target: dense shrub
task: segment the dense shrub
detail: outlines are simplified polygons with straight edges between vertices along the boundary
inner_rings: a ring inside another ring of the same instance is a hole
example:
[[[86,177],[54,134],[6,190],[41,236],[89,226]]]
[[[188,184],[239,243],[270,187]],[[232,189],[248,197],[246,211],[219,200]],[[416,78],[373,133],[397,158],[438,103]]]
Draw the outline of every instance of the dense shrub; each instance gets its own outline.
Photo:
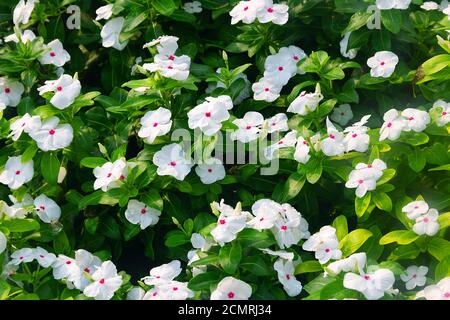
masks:
[[[65,0],[2,0],[0,7],[0,140],[0,299],[450,299],[450,245],[447,229],[450,223],[449,133],[450,129],[450,7],[448,1],[396,0],[290,0],[273,4],[271,0],[230,1],[130,0],[87,1]]]

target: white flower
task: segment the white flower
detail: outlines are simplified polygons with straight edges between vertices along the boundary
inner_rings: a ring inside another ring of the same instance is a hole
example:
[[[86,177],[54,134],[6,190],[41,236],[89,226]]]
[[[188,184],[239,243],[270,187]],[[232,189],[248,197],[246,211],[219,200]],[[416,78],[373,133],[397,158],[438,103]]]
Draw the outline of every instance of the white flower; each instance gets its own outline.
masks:
[[[264,122],[264,117],[260,113],[252,111],[248,111],[242,119],[235,119],[232,123],[238,126],[238,130],[232,133],[231,136],[232,139],[245,143],[258,139],[261,131],[262,126]]]
[[[261,10],[257,11],[257,17],[260,23],[264,23],[271,22],[278,25],[283,25],[287,23],[289,16],[288,12],[289,8],[286,4],[273,4],[272,0],[265,0],[266,4],[265,8]]]
[[[420,132],[423,131],[430,122],[430,117],[428,113],[424,111],[416,109],[410,108],[406,108],[408,109],[403,110],[401,114],[407,120],[405,121],[406,125],[404,129],[402,130],[407,131],[408,131],[412,130],[416,132]]]
[[[26,1],[24,0],[20,0],[19,2],[14,9],[13,14],[13,21],[14,25],[18,26],[20,24],[27,24],[34,9],[35,4],[39,2],[38,0],[30,0]]]
[[[267,130],[268,133],[272,133],[282,131],[287,131],[289,130],[288,123],[288,119],[285,113],[279,113],[265,121]]]
[[[221,246],[236,239],[238,233],[244,229],[246,225],[246,221],[247,217],[243,214],[240,214],[233,211],[232,213],[226,212],[221,213],[219,217],[215,228],[211,230],[210,234]]]
[[[301,239],[305,239],[309,238],[310,234],[308,230],[308,223],[301,215],[297,210],[290,205],[286,203],[281,205],[280,217],[275,222],[274,226],[271,230],[273,233],[277,242],[278,246],[282,249],[291,247],[292,245],[296,245]]]
[[[30,160],[22,164],[21,156],[16,156],[14,157],[9,157],[6,163],[3,171],[0,175],[0,183],[6,184],[9,188],[14,190],[19,188],[24,184],[32,180],[34,173],[33,164],[33,160]]]
[[[241,21],[246,24],[250,24],[254,22],[257,16],[258,11],[265,9],[266,1],[264,0],[251,0],[249,1],[240,1],[229,13],[232,18],[231,23],[232,25],[237,23]]]
[[[150,271],[150,275],[143,278],[142,279],[146,285],[158,285],[171,282],[174,279],[180,274],[182,270],[180,261],[174,260],[169,263],[165,264],[158,267],[152,268]]]
[[[346,150],[344,151],[348,152],[352,151],[363,152],[367,151],[369,144],[370,140],[370,136],[367,134],[368,128],[364,125],[370,117],[370,114],[363,117],[361,121],[354,124],[344,129],[345,134],[344,142]]]
[[[355,253],[344,259],[339,260],[331,263],[326,267],[327,273],[331,273],[333,275],[337,275],[342,272],[358,272],[362,274],[367,261],[366,253],[362,252],[363,253]]]
[[[61,210],[55,201],[47,197],[47,196],[43,194],[34,199],[34,204],[37,214],[42,221],[46,223],[52,223],[59,220],[61,214]]]
[[[423,235],[425,234],[429,236],[434,236],[439,230],[440,226],[438,220],[439,212],[435,209],[429,209],[429,211],[425,214],[415,219],[415,223],[412,228],[415,233],[419,235]]]
[[[118,187],[120,181],[125,180],[127,173],[127,162],[122,158],[117,160],[112,163],[108,162],[99,167],[96,167],[93,171],[93,173],[96,178],[94,185],[94,189],[96,190],[101,188],[105,193],[109,189]]]
[[[367,64],[371,69],[370,73],[372,77],[381,77],[388,78],[392,75],[395,70],[396,65],[398,64],[399,60],[398,56],[394,53],[389,51],[379,51],[372,57],[367,60]]]
[[[287,112],[295,113],[301,115],[305,115],[315,110],[320,102],[323,98],[322,94],[316,90],[316,93],[308,93],[305,91],[301,92],[299,96],[294,100],[292,102],[288,107]]]
[[[409,219],[414,220],[428,212],[429,208],[428,204],[424,201],[420,200],[418,201],[414,201],[407,204],[407,205],[402,208],[402,212],[406,214]]]
[[[278,54],[268,56],[265,61],[264,68],[265,66],[264,78],[272,79],[272,81],[276,81],[280,86],[286,85],[290,79],[292,77],[296,74],[297,70],[296,63],[293,63],[290,52],[285,53],[276,53]]]
[[[29,133],[32,139],[36,141],[37,145],[41,150],[46,151],[52,151],[68,147],[71,143],[73,139],[73,127],[69,124],[59,124],[60,119],[56,117],[52,117],[43,122],[40,128]]]
[[[25,115],[11,123],[10,127],[11,131],[11,133],[7,136],[12,138],[13,141],[17,141],[23,132],[29,133],[35,131],[41,127],[41,120],[39,116],[30,116],[27,112]]]
[[[8,264],[14,265],[18,265],[22,263],[27,263],[32,261],[35,259],[35,255],[33,249],[29,248],[23,248],[13,252],[11,255],[11,260]]]
[[[33,31],[29,30],[25,30],[22,34],[19,29],[20,39],[20,41],[25,44],[29,41],[29,42],[33,41],[36,37],[36,36]],[[19,39],[15,33],[12,34],[4,38],[4,41],[7,42],[12,42],[19,43]]]
[[[163,60],[155,57],[155,63],[145,63],[142,67],[150,72],[159,72],[164,77],[171,78],[179,81],[183,81],[187,79],[189,75],[189,70],[191,61],[190,57],[184,55],[179,57],[169,56],[168,60]]]
[[[383,117],[384,122],[380,130],[380,136],[379,140],[382,141],[388,139],[392,141],[398,139],[403,131],[407,125],[406,120],[401,116],[400,112],[395,109],[391,109],[385,113]]]
[[[450,103],[446,103],[446,102],[442,100],[439,100],[434,103],[432,109],[431,107],[430,111],[440,108],[441,112],[439,116],[436,120],[436,125],[439,127],[445,126],[446,124],[450,122]],[[449,7],[450,9],[450,4]],[[450,11],[449,14],[450,16]]]
[[[197,250],[189,250],[187,256],[188,260],[188,264],[187,265],[189,266],[194,262],[200,259],[200,257]],[[192,276],[194,277],[199,274],[203,273],[207,271],[207,266],[201,266],[199,267],[193,267],[192,270]]]
[[[411,2],[411,0],[376,0],[376,5],[378,9],[383,10],[395,9],[399,9],[403,10],[408,9],[409,5]]]
[[[21,97],[24,91],[24,86],[20,82],[10,79],[6,77],[0,77],[0,103],[3,103],[5,107],[10,106],[14,107],[18,105],[21,99]]]
[[[157,286],[158,290],[158,294],[165,300],[187,300],[185,299],[190,298],[194,297],[194,292],[187,287],[188,283],[186,281],[186,283],[175,281],[169,281],[171,282],[164,283]]]
[[[307,57],[306,53],[300,48],[292,45],[288,47],[282,47],[277,53],[289,57],[291,61],[291,63],[295,65],[296,66],[299,61],[302,60]]]
[[[98,257],[83,249],[78,249],[80,250],[75,251],[75,258],[74,262],[77,268],[72,270],[72,274],[69,277],[70,280],[76,288],[82,291],[88,286],[91,282],[85,274],[86,273],[91,275],[101,266],[102,262]]]
[[[331,120],[338,123],[339,125],[344,126],[353,118],[353,113],[349,104],[343,104],[336,107],[334,108],[332,113],[330,117]]]
[[[263,230],[272,228],[275,224],[276,220],[280,218],[280,211],[282,210],[281,205],[272,200],[268,199],[261,199],[257,201],[252,205],[252,211],[254,218],[247,223],[249,227],[253,228],[257,230]]]
[[[53,277],[57,280],[65,278],[69,281],[71,281],[75,279],[75,278],[79,276],[79,268],[74,259],[61,254],[57,256],[57,258],[52,267],[53,267]]]
[[[0,254],[2,254],[6,249],[7,239],[3,232],[0,231]]]
[[[62,44],[60,40],[57,39],[52,41],[43,47],[48,51],[42,55],[39,59],[40,63],[45,65],[46,64],[52,64],[58,67],[61,67],[67,62],[71,60],[69,53],[64,49]]]
[[[247,300],[251,297],[252,289],[250,285],[240,280],[230,276],[226,277],[220,281],[217,287],[211,294],[210,300]]]
[[[150,144],[153,143],[157,136],[161,136],[166,134],[170,131],[172,124],[171,115],[171,111],[160,106],[157,110],[149,111],[140,119],[141,127],[138,133],[138,136],[145,139],[146,142]]]
[[[274,264],[274,268],[277,272],[279,282],[282,284],[284,289],[289,296],[292,297],[296,296],[300,294],[302,290],[302,286],[301,282],[296,279],[294,274],[295,270],[294,263],[291,261],[283,261],[282,259],[278,259]]]
[[[112,47],[120,51],[124,49],[129,41],[125,41],[120,43],[119,37],[123,27],[125,19],[122,17],[117,17],[108,21],[103,27],[100,34],[102,39],[102,43],[103,47],[107,48]]]
[[[144,300],[145,292],[142,288],[138,287],[134,287],[136,288],[132,288],[127,294],[126,300]]]
[[[298,137],[295,150],[294,157],[295,160],[303,164],[305,164],[309,161],[310,157],[309,153],[310,149],[310,148],[307,141],[302,137]]]
[[[159,221],[159,217],[162,213],[160,211],[153,208],[147,206],[143,203],[134,199],[133,199],[128,202],[127,208],[125,212],[125,216],[128,221],[133,224],[139,224],[142,230],[146,228],[151,225],[155,225]]]
[[[336,234],[336,228],[329,226],[323,226],[319,231],[311,236],[303,243],[302,248],[307,251],[311,251],[315,252],[315,256],[322,265],[332,258],[333,259],[338,259],[342,256],[342,252],[337,249],[339,245]]]
[[[346,182],[345,187],[350,188],[356,188],[356,192],[355,193],[358,198],[360,198],[364,197],[367,192],[367,191],[371,191],[376,189],[376,179],[367,175],[363,171],[359,170],[354,170],[350,173],[348,181]]]
[[[289,260],[289,261],[294,259],[294,253],[281,250],[277,251],[275,251],[268,249],[263,248],[258,250],[264,251],[263,252],[273,256],[279,257],[285,260]]]
[[[428,267],[424,266],[419,266],[411,265],[413,266],[409,266],[406,270],[406,273],[400,275],[401,280],[405,282],[406,288],[408,290],[412,290],[418,286],[420,287],[425,285],[426,279],[426,275],[428,272]]]
[[[96,300],[110,300],[113,296],[115,292],[119,289],[122,283],[122,276],[118,275],[116,267],[111,261],[105,261],[94,273],[92,276],[94,282],[90,284],[84,289],[83,293],[88,297],[92,297]]]
[[[340,42],[340,52],[342,56],[350,59],[354,59],[356,56],[358,52],[358,50],[354,48],[349,50],[348,49],[348,44],[351,33],[352,32],[346,32],[342,40]]]
[[[439,5],[436,2],[432,1],[425,1],[420,7],[425,10],[428,11],[433,10],[437,10],[439,9]]]
[[[297,143],[297,139],[296,134],[297,136],[297,131],[293,130],[291,131],[285,135],[285,137],[271,145],[271,146],[266,147],[263,151],[264,155],[267,159],[272,160],[274,155],[275,151],[280,149],[282,148],[293,147]]]
[[[427,300],[450,300],[450,277],[446,277],[438,282],[436,285],[431,285],[426,287],[423,291],[423,297]]]
[[[158,166],[157,170],[157,174],[161,176],[169,175],[174,177],[178,180],[183,180],[189,173],[192,167],[191,160],[185,153],[180,145],[173,142],[172,144],[164,146],[161,150],[155,153],[153,157],[153,163]]]
[[[328,156],[335,156],[340,155],[344,153],[346,149],[344,141],[344,137],[343,133],[338,131],[328,118],[326,120],[328,137],[324,139],[321,143],[321,149],[324,154]]]
[[[282,85],[272,78],[267,77],[263,77],[257,82],[252,85],[252,89],[254,93],[254,100],[258,101],[263,100],[268,102],[272,102],[276,100],[280,95],[281,89],[282,89]]]
[[[43,268],[47,268],[53,265],[53,264],[56,260],[56,258],[55,254],[51,253],[50,253],[46,250],[38,246],[34,250],[35,258],[41,267],[42,266]]]
[[[222,163],[219,159],[215,158],[210,158],[206,160],[204,164],[199,164],[195,169],[196,174],[198,175],[203,184],[211,184],[217,181],[223,180],[226,175],[225,169]]]
[[[179,38],[174,36],[161,36],[156,39],[152,40],[152,41],[145,44],[144,44],[143,48],[146,48],[151,47],[157,45],[157,50],[159,54],[163,54],[167,56],[174,55],[178,47],[177,40],[178,42]]]
[[[373,273],[365,274],[361,275],[353,273],[347,273],[344,277],[343,285],[346,288],[358,291],[362,293],[368,300],[377,300],[383,297],[386,291],[390,290],[395,282],[395,278],[393,273],[388,269],[379,269]]]
[[[210,97],[206,98],[206,101],[198,105],[192,109],[187,113],[188,117],[188,122],[189,128],[193,129],[198,128],[207,136],[211,136],[217,133],[220,129],[222,125],[221,123],[229,119],[230,115],[228,110],[232,109],[233,105],[231,97],[223,95],[216,98]]]
[[[379,159],[375,159],[371,164],[358,163],[355,167],[356,171],[358,171],[361,176],[365,177],[365,178],[378,180],[383,174],[383,172],[387,167],[386,163]]]
[[[54,94],[50,101],[52,105],[61,110],[66,108],[70,106],[75,100],[79,95],[81,91],[81,85],[79,80],[74,78],[69,75],[63,74],[59,79],[52,81],[46,81],[44,86],[38,87],[39,94],[42,95],[47,92],[54,92]]]
[[[103,19],[108,20],[112,15],[113,14],[112,10],[113,8],[113,4],[109,4],[104,6],[99,7],[96,11],[97,16],[95,20],[97,20],[98,21]]]
[[[201,2],[197,1],[192,1],[194,2],[188,2],[184,3],[183,8],[187,13],[193,13],[191,14],[203,12],[202,11],[202,7]]]
[[[212,242],[208,239],[204,238],[204,237],[197,233],[192,233],[190,240],[193,247],[193,248],[198,249],[202,251],[207,251],[212,246]]]
[[[28,209],[25,207],[32,206],[33,204],[33,199],[28,193],[24,195],[23,194],[21,201],[17,201],[17,200],[14,196],[10,195],[9,194],[9,198],[13,204],[14,205],[10,206],[6,205],[6,203],[3,203],[3,209],[4,213],[10,217],[12,219],[24,219],[28,213]],[[0,209],[2,209],[1,206]]]

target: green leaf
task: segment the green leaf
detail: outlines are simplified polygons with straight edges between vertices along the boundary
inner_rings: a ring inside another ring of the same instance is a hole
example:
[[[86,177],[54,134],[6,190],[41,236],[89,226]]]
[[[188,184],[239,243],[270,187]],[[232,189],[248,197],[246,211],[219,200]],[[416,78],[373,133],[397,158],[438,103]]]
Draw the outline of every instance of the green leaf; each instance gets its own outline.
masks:
[[[28,162],[28,161],[33,159],[35,155],[38,150],[38,149],[37,145],[33,143],[33,144],[27,147],[27,148],[22,155],[21,159],[22,163]]]
[[[306,261],[301,263],[295,267],[295,275],[306,273],[319,272],[323,270],[322,266],[318,261],[314,260],[312,261]]]
[[[417,132],[412,131],[408,132],[403,132],[401,136],[398,140],[399,141],[404,142],[413,146],[417,146],[422,145],[428,143],[429,139],[428,135],[422,132]]]
[[[113,217],[109,216],[103,216],[99,223],[98,230],[99,233],[102,234],[111,239],[118,240],[122,239],[121,238],[120,226],[119,225]]]
[[[347,27],[342,31],[342,35],[343,35],[348,32],[354,31],[359,29],[368,23],[369,20],[373,17],[373,13],[363,12],[357,12],[353,14]]]
[[[240,265],[242,269],[243,269],[256,276],[268,276],[272,274],[273,272],[273,268],[266,263],[264,259],[260,256],[256,255],[258,256],[245,256],[243,257]]]
[[[389,168],[384,170],[382,176],[377,180],[377,184],[375,185],[379,186],[383,184],[384,184],[392,179],[396,174],[396,170],[394,169]]]
[[[8,296],[11,289],[11,287],[5,280],[1,279],[0,280],[0,300],[6,300]]]
[[[191,279],[188,284],[188,288],[195,291],[207,290],[209,291],[211,286],[212,286],[219,282],[221,278],[221,274],[217,272],[204,272],[206,273],[201,273]]]
[[[64,231],[60,231],[56,236],[53,242],[54,253],[57,254],[70,254],[71,252],[71,248],[68,237]]]
[[[345,216],[341,215],[337,217],[336,217],[333,222],[332,225],[336,230],[336,234],[339,242],[340,241],[348,234],[348,226],[347,219]]]
[[[220,249],[219,254],[219,262],[225,272],[229,274],[234,274],[241,260],[242,254],[242,250],[241,246],[237,243],[232,244],[228,243]]]
[[[448,165],[444,165],[437,167],[429,169],[428,171],[450,171],[450,164],[446,164]]]
[[[84,225],[86,229],[87,232],[94,235],[96,232],[99,222],[99,217],[94,217],[96,218],[89,218],[84,220]]]
[[[445,258],[450,255],[450,242],[444,239],[436,237],[432,237],[432,238],[428,244],[428,252],[438,260],[441,261]]]
[[[207,265],[212,265],[218,263],[220,258],[219,257],[218,255],[213,254],[209,254],[208,256],[201,258],[191,263],[191,266],[194,267],[202,266]]]
[[[57,181],[60,168],[60,163],[58,159],[55,154],[48,152],[47,152],[43,154],[41,161],[41,172],[44,178],[47,182],[48,183],[52,185],[57,184]]]
[[[384,211],[389,212],[392,210],[392,201],[390,197],[385,193],[381,192],[375,192],[372,198],[374,203],[379,209]]]
[[[401,245],[405,245],[409,244],[413,242],[420,237],[418,235],[412,231],[404,230],[397,230],[395,231],[390,232],[382,237],[379,241],[380,245],[384,245],[395,242]]]
[[[402,24],[402,14],[400,10],[392,9],[388,10],[381,10],[381,20],[384,26],[390,31],[395,34],[399,32],[401,28]]]
[[[371,198],[371,193],[369,192],[367,192],[364,197],[360,198],[359,197],[355,197],[355,210],[356,214],[358,217],[362,217],[368,208],[370,204]]]
[[[160,195],[156,189],[151,189],[147,191],[144,194],[141,199],[146,205],[150,207],[158,210],[161,211],[163,210],[163,200]]]
[[[16,219],[12,220],[6,220],[2,221],[2,226],[7,228],[10,232],[25,232],[32,231],[40,229],[40,224],[36,221],[33,219]]]
[[[303,187],[306,181],[306,177],[305,176],[298,173],[299,172],[293,172],[288,178],[284,186],[284,193],[283,191],[281,202],[286,202],[291,199],[298,195],[301,190]]]
[[[179,230],[173,230],[169,232],[166,235],[165,245],[168,247],[175,247],[183,245],[190,242],[190,240],[186,235],[186,234]]]
[[[129,223],[125,224],[125,227],[123,231],[124,240],[127,241],[129,241],[139,234],[141,230],[141,228],[139,224],[134,224]]]
[[[422,171],[426,164],[426,158],[425,154],[422,150],[418,149],[414,149],[411,153],[408,154],[408,163],[410,167],[413,171],[418,172]]]
[[[323,167],[322,166],[322,160],[318,158],[311,158],[305,166],[306,173],[306,177],[309,183],[314,184],[319,180],[322,174]]]
[[[152,0],[150,3],[158,12],[164,15],[169,16],[177,9],[177,6],[176,6],[174,1],[172,0]]]
[[[107,161],[106,159],[99,157],[86,157],[82,159],[81,158],[80,165],[89,168],[94,168],[99,167],[106,163]]]
[[[422,68],[426,75],[430,75],[438,72],[445,68],[450,66],[450,54],[441,54],[433,57],[422,64]]]
[[[450,255],[448,255],[440,261],[436,267],[435,272],[435,281],[438,282],[442,279],[450,276]]]
[[[373,235],[371,231],[364,229],[356,229],[345,236],[340,242],[340,248],[344,256],[346,257],[357,251],[364,243],[365,241]]]
[[[443,230],[450,226],[450,212],[446,212],[441,214],[440,214],[438,218],[438,222],[440,226],[440,230]]]
[[[420,253],[420,249],[415,243],[411,243],[411,244],[399,246],[395,248],[388,258],[390,260],[412,260],[417,258]]]

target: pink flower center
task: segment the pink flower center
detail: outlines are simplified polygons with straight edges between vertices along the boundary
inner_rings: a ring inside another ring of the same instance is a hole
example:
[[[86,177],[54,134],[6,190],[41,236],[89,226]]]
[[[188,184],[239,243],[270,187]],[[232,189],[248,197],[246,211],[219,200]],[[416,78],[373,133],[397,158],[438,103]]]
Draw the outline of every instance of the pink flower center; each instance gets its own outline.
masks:
[[[158,125],[158,123],[156,121],[154,124],[153,122],[153,127],[157,127]]]
[[[370,280],[370,276],[369,275],[365,275],[364,278],[366,280]]]
[[[429,220],[428,218],[424,218],[423,220],[426,224],[427,222],[428,224]]]
[[[414,209],[418,209],[419,207],[420,206],[415,206]]]
[[[20,256],[19,259],[22,260],[25,258],[22,256]]]
[[[102,278],[103,279],[100,279],[99,283],[103,285],[105,282],[106,281]]]
[[[177,291],[178,289],[178,287],[173,287],[173,291]]]
[[[444,297],[446,298],[450,298],[450,292],[446,292],[445,294],[444,292]]]
[[[21,171],[19,170],[18,169],[15,173],[16,175],[20,175]]]
[[[142,208],[140,211],[141,214],[144,214],[148,211],[144,208]]]
[[[173,61],[175,58],[173,55],[170,55],[168,58],[168,59]]]
[[[413,276],[413,278],[417,278],[417,274],[413,274],[412,278]]]
[[[206,112],[205,115],[207,117],[211,117],[211,112]]]
[[[234,298],[235,295],[234,292],[230,291],[227,295],[229,299],[230,297],[230,299]]]
[[[249,8],[247,5],[244,9],[244,11],[247,11]]]
[[[385,64],[384,60],[383,62],[382,60],[380,63],[381,66],[384,66]]]
[[[7,87],[4,89],[4,91],[7,95],[8,94],[11,92],[11,89]]]
[[[304,145],[308,145],[308,143],[305,139],[303,142]]]
[[[56,55],[55,52],[51,51],[53,52],[50,52],[50,56],[53,57],[57,56]]]
[[[288,274],[286,274],[286,279],[289,280],[291,279],[291,276]]]
[[[325,250],[326,253],[329,253],[330,251],[329,247],[328,249],[327,247]]]
[[[210,168],[209,167],[207,171],[210,173],[212,172],[212,169]]]
[[[266,92],[268,92],[270,89],[266,87],[264,90]]]
[[[170,162],[170,165],[174,167],[176,166],[176,162],[175,161],[171,161],[173,162]]]
[[[225,219],[220,219],[219,222],[222,226],[223,225],[226,223]]]
[[[283,144],[283,141],[279,141],[278,144],[279,145]]]
[[[171,66],[166,67],[169,69],[173,69],[173,67]]]
[[[352,137],[355,138],[357,137],[357,134],[352,134]]]
[[[372,164],[370,164],[366,167],[371,168],[372,168]]]
[[[306,95],[306,92],[303,92],[299,95],[302,97]]]
[[[447,114],[448,113],[444,111],[443,113],[442,111],[442,116],[446,116]]]
[[[125,178],[122,174],[119,178],[119,180],[124,180]]]
[[[157,294],[157,292],[154,292],[152,295],[152,296],[156,296]]]
[[[330,133],[329,138],[334,139],[335,139],[335,137],[332,133],[331,135]]]
[[[267,12],[272,13],[273,12],[273,8],[269,8],[268,7]]]
[[[70,265],[72,262],[69,260],[67,260],[66,263],[68,265]]]
[[[287,231],[287,227],[288,226],[285,225],[281,226],[281,230],[285,231],[286,229]]]
[[[408,120],[412,121],[413,119],[414,121],[414,117],[409,117]]]
[[[387,125],[388,129],[389,128],[393,125],[392,124],[390,121]]]
[[[39,255],[40,258],[44,258],[44,255]]]
[[[263,217],[258,220],[261,222],[265,219]]]
[[[160,276],[156,276],[157,280],[158,279],[162,278]]]
[[[86,269],[85,267],[83,271],[89,273],[90,273],[90,269],[86,267]]]
[[[49,132],[50,135],[54,135],[55,134],[55,130],[54,129],[50,129]]]
[[[246,126],[246,129],[249,130],[253,127],[252,126],[248,126],[250,125]]]
[[[57,89],[57,91],[62,91],[62,86],[58,86]]]
[[[363,184],[364,181],[360,179],[359,181],[358,179],[358,184]]]
[[[285,69],[281,66],[279,66],[278,69],[279,71],[283,71]]]
[[[44,205],[40,205],[39,208],[40,209],[38,210],[45,211],[45,206]]]
[[[112,173],[108,173],[107,176],[107,178],[110,178],[112,175]]]
[[[299,57],[295,55],[293,57],[294,60],[299,60]]]

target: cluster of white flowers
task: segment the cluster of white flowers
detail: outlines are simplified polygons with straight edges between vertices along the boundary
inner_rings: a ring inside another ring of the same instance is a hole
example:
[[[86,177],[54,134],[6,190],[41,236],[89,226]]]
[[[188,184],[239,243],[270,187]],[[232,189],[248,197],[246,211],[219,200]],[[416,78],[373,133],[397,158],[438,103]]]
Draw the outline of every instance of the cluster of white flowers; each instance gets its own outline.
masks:
[[[382,141],[386,139],[393,140],[398,139],[403,131],[410,132],[408,131],[422,132],[430,122],[430,118],[429,114],[425,111],[420,110],[411,108],[407,108],[401,112],[395,109],[391,109],[384,114],[383,118],[384,122],[380,130],[380,136],[379,140]]]
[[[307,57],[303,50],[295,46],[282,47],[276,54],[268,56],[265,61],[264,68],[265,68],[264,75],[257,82],[252,85],[252,89],[254,93],[254,100],[263,100],[269,102],[275,101],[280,95],[283,86],[287,84],[290,79],[297,74],[297,63],[301,60]]]
[[[136,164],[132,162],[127,162],[125,158],[120,158],[112,162],[107,162],[100,166],[94,168],[93,172],[96,179],[94,183],[94,190],[100,189],[105,192],[111,189],[119,187],[121,182],[127,177],[129,169],[135,166]]]
[[[318,259],[321,264],[325,264],[331,259],[336,260],[341,258],[342,254],[341,250],[339,250],[339,242],[336,235],[336,228],[329,226],[323,226],[320,231],[310,236],[308,240],[302,245],[303,250],[315,252],[315,258]]]
[[[248,111],[242,119],[236,119],[232,122],[239,128],[231,134],[231,139],[239,141],[245,143],[255,140],[266,135],[266,134],[284,131],[289,131],[287,120],[288,121],[287,115],[283,113],[279,113],[268,119],[264,119],[264,116],[258,112],[252,111]]]
[[[47,268],[51,267],[53,270],[53,275],[54,279],[59,280],[64,279],[69,289],[75,288],[83,292],[85,296],[93,298],[96,300],[108,300],[112,298],[115,292],[119,289],[122,284],[122,276],[118,275],[116,267],[111,261],[102,262],[98,257],[83,249],[75,250],[75,258],[71,258],[61,254],[57,256],[40,247],[35,248],[22,248],[13,252],[6,267],[15,270],[21,263],[28,263],[36,260],[42,268]]]
[[[415,223],[412,228],[415,233],[419,235],[425,235],[431,236],[435,235],[439,231],[440,225],[438,221],[439,213],[435,208],[429,208],[429,205],[425,201],[421,200],[411,202],[402,208],[402,212],[406,214],[408,218],[415,221]]]
[[[190,57],[186,55],[176,56],[175,54],[178,48],[177,42],[179,39],[173,36],[162,36],[144,45],[144,48],[152,47],[156,45],[157,53],[154,57],[154,63],[145,63],[142,67],[146,70],[152,72],[159,72],[164,77],[182,81],[187,79],[189,75],[189,70],[191,61]]]
[[[382,10],[386,10],[395,9],[404,10],[408,9],[409,6],[411,2],[411,0],[376,0],[376,5],[378,9]]]
[[[266,23],[271,22],[278,25],[283,25],[288,22],[289,14],[288,12],[289,8],[286,4],[273,4],[273,0],[249,0],[247,1],[240,1],[230,12],[230,16],[232,17],[231,24],[235,24],[241,21],[246,24],[252,24],[257,18],[260,23]]]
[[[234,99],[233,102],[234,105],[239,105],[244,100],[250,97],[251,96],[250,91],[250,87],[251,83],[249,81],[247,77],[244,73],[240,73],[234,78],[230,81],[230,85],[234,83],[236,81],[240,79],[243,79],[245,86]],[[225,84],[219,81],[220,82],[212,83],[208,84],[208,86],[205,91],[206,93],[210,93],[216,89],[219,88],[226,88]],[[218,68],[216,71],[217,75],[221,73],[221,68]],[[234,70],[230,68],[229,72],[231,73]]]
[[[427,286],[421,291],[416,294],[416,298],[424,298],[427,300],[450,300],[450,277],[446,277],[441,280],[436,284]]]
[[[383,172],[387,167],[383,161],[379,159],[375,159],[371,164],[359,163],[355,166],[355,169],[350,172],[348,180],[345,185],[348,188],[356,188],[356,196],[360,198],[364,197],[367,191],[372,191],[376,189],[376,184],[383,174]]]
[[[64,124],[60,124],[60,119],[54,116],[43,121],[39,116],[30,116],[28,113],[12,122],[10,126],[11,132],[9,136],[15,141],[18,140],[22,133],[25,132],[35,141],[40,149],[44,151],[52,151],[65,148],[69,146],[73,139],[73,129],[71,125],[66,123]]]
[[[127,299],[132,300],[185,300],[194,296],[194,292],[187,287],[188,282],[181,282],[174,280],[182,272],[180,261],[174,260],[169,263],[150,269],[150,275],[141,279],[146,285],[153,286],[150,290],[146,292],[141,288],[133,288],[128,294]]]
[[[218,97],[207,97],[204,102],[196,106],[187,113],[188,117],[188,126],[192,129],[199,128],[206,136],[213,136],[221,129],[222,123],[230,118],[229,110],[233,109],[233,103],[231,97],[226,95],[222,95]]]

